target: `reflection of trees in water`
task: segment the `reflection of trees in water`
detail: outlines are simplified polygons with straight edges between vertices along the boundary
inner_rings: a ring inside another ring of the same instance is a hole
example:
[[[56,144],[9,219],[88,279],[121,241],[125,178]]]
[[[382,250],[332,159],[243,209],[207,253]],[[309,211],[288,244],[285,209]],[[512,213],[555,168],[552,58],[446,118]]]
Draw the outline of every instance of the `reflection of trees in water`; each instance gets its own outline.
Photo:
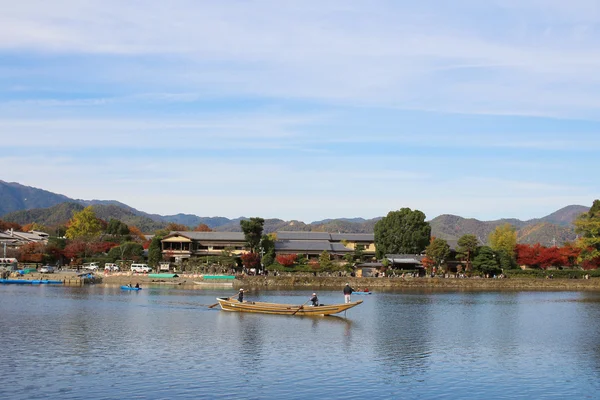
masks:
[[[385,371],[397,377],[402,376],[414,376],[418,379],[428,368],[428,359],[430,355],[429,314],[430,305],[427,296],[409,296],[409,302],[403,301],[408,297],[395,295],[382,296],[375,306],[374,333],[374,350],[376,359],[383,364]]]
[[[573,337],[574,346],[580,348],[581,359],[590,362],[590,368],[600,373],[600,295],[596,292],[583,292],[581,297],[583,311],[582,313],[585,318],[580,318],[581,326],[577,329],[578,335]]]

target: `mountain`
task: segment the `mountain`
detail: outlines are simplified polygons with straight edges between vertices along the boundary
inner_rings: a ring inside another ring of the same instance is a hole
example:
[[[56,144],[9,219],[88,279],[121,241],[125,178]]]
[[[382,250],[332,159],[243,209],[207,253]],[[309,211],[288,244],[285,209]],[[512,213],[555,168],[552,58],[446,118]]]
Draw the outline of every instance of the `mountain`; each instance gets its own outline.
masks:
[[[476,219],[468,219],[453,215],[441,215],[429,221],[432,228],[432,235],[449,241],[457,241],[463,234],[474,234],[482,244],[487,243],[488,236],[498,226],[508,223],[517,228],[517,242],[531,244],[538,243],[548,246],[555,244],[560,245],[566,242],[574,241],[577,236],[573,228],[572,222],[582,213],[588,211],[589,207],[577,205],[570,205],[542,218],[523,221],[516,219],[503,219],[492,221],[480,221]]]
[[[4,215],[2,219],[7,222],[13,222],[24,225],[35,222],[47,227],[54,227],[67,224],[74,214],[84,209],[84,205],[78,203],[66,202],[48,208],[18,211]],[[128,225],[135,226],[139,228],[142,232],[153,232],[159,229],[165,228],[166,223],[157,222],[149,218],[137,215],[129,210],[113,205],[106,205],[98,204],[92,206],[97,217],[107,221],[113,218],[117,219]]]
[[[115,200],[91,200],[71,199],[62,195],[12,182],[8,183],[0,180],[0,218],[8,222],[15,222],[22,225],[34,222],[50,227],[64,224],[77,212],[89,205],[93,206],[97,216],[107,221],[111,218],[119,219],[126,224],[136,226],[144,232],[151,232],[165,227],[171,222],[194,228],[200,224],[205,224],[215,231],[230,232],[241,232],[240,223],[245,217],[230,219],[223,217],[201,217],[189,214],[163,215],[145,213]],[[578,205],[570,205],[541,218],[524,221],[516,219],[503,219],[492,221],[484,221],[447,214],[439,216],[429,221],[432,228],[432,235],[455,243],[463,234],[474,234],[482,243],[486,243],[489,235],[497,226],[508,223],[517,228],[518,242],[523,243],[540,243],[544,245],[561,244],[576,238],[572,223],[577,216],[588,211],[589,207]],[[286,221],[279,219],[265,219],[264,233],[280,231],[308,231],[354,233],[372,233],[380,217],[367,220],[360,218],[325,219],[307,224],[301,221]]]
[[[21,185],[17,183],[11,182],[11,183],[0,180],[0,217],[8,213],[17,211],[51,207],[62,203],[72,201],[71,199],[63,195],[57,194],[40,189]]]

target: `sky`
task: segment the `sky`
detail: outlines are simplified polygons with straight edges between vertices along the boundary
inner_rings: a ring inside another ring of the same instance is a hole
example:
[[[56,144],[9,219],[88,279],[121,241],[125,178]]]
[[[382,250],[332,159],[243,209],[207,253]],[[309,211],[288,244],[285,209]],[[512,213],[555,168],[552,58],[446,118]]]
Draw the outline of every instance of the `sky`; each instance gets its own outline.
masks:
[[[501,218],[537,219],[573,203],[588,206],[600,195],[600,3],[596,0],[565,0],[331,1],[67,0],[3,0],[0,30],[0,178],[79,199],[117,200],[144,212],[168,215],[183,213],[204,216],[277,218],[310,222],[326,218],[379,217],[404,207],[424,212],[428,220],[445,213],[488,221]]]

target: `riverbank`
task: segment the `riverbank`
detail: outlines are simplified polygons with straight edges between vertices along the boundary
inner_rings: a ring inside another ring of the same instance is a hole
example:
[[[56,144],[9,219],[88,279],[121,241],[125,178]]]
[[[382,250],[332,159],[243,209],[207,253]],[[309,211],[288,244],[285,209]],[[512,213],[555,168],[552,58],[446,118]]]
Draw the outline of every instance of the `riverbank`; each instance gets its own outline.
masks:
[[[519,291],[600,291],[600,278],[582,279],[548,279],[531,277],[499,279],[469,278],[431,278],[427,277],[417,278],[367,278],[345,277],[281,276],[240,276],[232,281],[212,281],[201,284],[194,283],[202,281],[202,276],[195,274],[186,274],[173,278],[161,278],[151,277],[145,274],[133,274],[124,272],[115,274],[95,274],[96,279],[84,282],[73,272],[60,272],[52,274],[28,274],[19,279],[40,279],[61,280],[72,284],[80,285],[94,282],[100,285],[116,286],[139,283],[142,287],[153,286],[178,287],[184,289],[229,288],[236,290],[240,288],[305,288],[309,290],[325,289],[330,290],[336,290],[341,288],[348,282],[354,289],[367,288],[374,291],[381,291],[401,289],[424,289],[458,291],[465,290],[498,291],[510,290]]]
[[[475,278],[360,278],[338,277],[286,276],[243,276],[235,279],[230,287],[237,288],[274,288],[283,287],[338,289],[349,283],[354,288],[368,288],[374,290],[388,290],[402,288],[425,288],[449,290],[551,290],[574,291],[585,290],[600,291],[600,279],[554,279],[532,278],[491,279]],[[109,285],[121,285],[130,283],[144,285],[167,285],[198,289],[205,287],[194,283],[202,279],[197,275],[182,275],[176,278],[164,279],[151,278],[142,274],[132,275],[108,275],[103,277],[102,283]]]

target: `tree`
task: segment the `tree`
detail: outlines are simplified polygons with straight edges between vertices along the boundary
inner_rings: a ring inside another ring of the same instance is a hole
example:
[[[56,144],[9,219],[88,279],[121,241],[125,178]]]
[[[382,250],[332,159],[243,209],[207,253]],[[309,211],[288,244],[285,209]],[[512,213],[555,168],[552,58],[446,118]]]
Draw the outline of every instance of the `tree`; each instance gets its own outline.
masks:
[[[112,218],[111,218],[107,226],[106,232],[109,234],[116,236],[124,236],[129,234],[130,230],[128,226],[124,223],[119,220]]]
[[[322,271],[329,271],[333,269],[333,264],[331,260],[330,255],[325,249],[320,255],[319,258],[319,265]]]
[[[487,275],[492,275],[501,272],[496,255],[492,249],[488,246],[482,246],[479,250],[477,256],[473,260],[473,266],[478,270]]]
[[[75,213],[69,222],[69,226],[65,235],[69,239],[78,239],[89,240],[99,235],[102,230],[102,226],[94,212],[92,206],[88,206],[78,213]]]
[[[258,270],[259,268],[260,270],[260,265],[261,259],[259,254],[257,253],[246,253],[241,255],[242,264],[248,269],[254,268]]]
[[[276,256],[276,261],[281,265],[287,268],[288,268],[294,265],[297,259],[297,255],[295,254],[281,254]]]
[[[383,218],[376,223],[374,229],[374,234],[377,256],[378,260],[382,258],[387,254],[415,254],[420,253],[426,248],[430,241],[431,228],[428,222],[425,221],[425,214],[418,210],[413,211],[409,208],[403,208],[398,211],[391,211]]]
[[[152,239],[148,249],[148,263],[152,266],[157,266],[162,259],[162,248],[161,241],[163,236],[159,235],[155,235]]]
[[[193,231],[200,232],[212,232],[212,230],[208,225],[204,224],[199,224],[198,226],[193,229]]]
[[[248,246],[251,252],[258,253],[259,247],[260,242],[262,237],[264,226],[264,219],[259,217],[254,217],[247,220],[241,220],[240,225],[243,232]]]
[[[275,247],[275,238],[277,237],[272,233],[267,235],[263,235],[261,241],[260,246],[262,250],[262,256],[261,263],[265,268],[272,265],[275,261],[275,254],[276,256]]]
[[[489,236],[489,240],[490,246],[493,250],[498,251],[504,251],[508,255],[513,258],[515,254],[515,247],[517,243],[517,236],[516,231],[514,227],[507,223],[497,227]]]
[[[465,234],[458,239],[456,253],[456,257],[466,263],[466,271],[470,271],[472,269],[471,262],[479,246],[479,242],[476,236],[472,234]]]
[[[168,224],[166,229],[169,231],[188,231],[189,229],[188,227],[182,224],[179,224],[172,222]]]
[[[448,257],[450,253],[450,248],[446,240],[439,238],[433,238],[430,243],[426,250],[426,256],[433,261],[436,267],[440,267]]]
[[[574,222],[576,232],[581,235],[576,244],[580,251],[580,260],[582,263],[587,262],[592,262],[597,259],[600,259],[600,200],[594,200],[592,206],[588,212],[580,215]]]

